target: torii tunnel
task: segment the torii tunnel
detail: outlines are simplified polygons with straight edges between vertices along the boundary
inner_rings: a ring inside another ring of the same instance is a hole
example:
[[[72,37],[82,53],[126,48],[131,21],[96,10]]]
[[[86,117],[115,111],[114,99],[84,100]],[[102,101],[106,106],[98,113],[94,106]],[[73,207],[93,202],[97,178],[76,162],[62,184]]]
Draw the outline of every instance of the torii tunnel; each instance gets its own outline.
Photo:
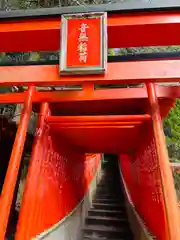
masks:
[[[28,86],[27,92],[0,94],[0,103],[23,103],[24,107],[18,127],[4,183],[0,197],[0,240],[5,239],[15,188],[25,142],[29,118],[34,104],[40,104],[39,117],[22,202],[15,235],[15,240],[46,239],[78,240],[85,239],[152,239],[152,235],[161,240],[180,240],[180,225],[178,204],[163,131],[162,121],[180,96],[180,86],[163,86],[157,84],[164,82],[180,82],[180,62],[179,57],[166,56],[162,59],[119,61],[116,56],[108,64],[106,74],[100,75],[61,76],[57,65],[0,66],[0,86]],[[119,10],[115,7],[110,11],[105,6],[97,6],[97,11],[107,11],[108,15],[108,48],[116,48],[149,46],[180,45],[180,8],[169,9],[165,7],[159,11],[154,7],[150,12],[147,8],[140,11],[136,9],[131,11]],[[61,19],[62,10],[47,10],[0,13],[0,52],[54,51],[59,50]],[[63,85],[81,85],[83,90],[67,91],[49,91],[41,92],[37,90],[36,86],[56,86]],[[117,84],[138,84],[143,83],[145,87],[109,89],[97,89],[94,85]],[[126,216],[129,228],[128,233],[124,230],[121,212]],[[65,8],[67,13],[76,12],[78,8]],[[116,187],[115,194],[111,197],[111,188]],[[117,204],[123,197],[123,206]],[[96,11],[95,5],[89,9]],[[116,223],[116,227],[112,227],[111,223]],[[114,170],[115,161],[117,165],[116,171]],[[116,218],[113,213],[120,216]],[[103,179],[106,174],[107,180]]]

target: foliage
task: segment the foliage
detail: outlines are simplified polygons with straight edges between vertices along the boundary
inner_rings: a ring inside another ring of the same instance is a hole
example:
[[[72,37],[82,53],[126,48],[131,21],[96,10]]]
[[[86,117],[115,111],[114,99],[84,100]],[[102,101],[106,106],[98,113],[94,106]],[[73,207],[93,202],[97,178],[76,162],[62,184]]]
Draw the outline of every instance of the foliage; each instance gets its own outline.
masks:
[[[163,123],[164,127],[164,131],[166,136],[166,140],[169,154],[170,160],[174,162],[180,161],[180,99],[177,99],[175,107],[171,110],[166,118]]]
[[[164,131],[166,136],[166,139],[168,150],[170,161],[173,162],[180,163],[180,99],[177,99],[175,106],[169,113],[163,123],[164,127]],[[174,182],[177,193],[178,198],[180,201],[180,174],[179,170],[175,171],[175,169],[173,172]]]
[[[180,174],[177,172],[175,170],[173,174],[175,186],[176,189],[180,189]]]
[[[0,0],[0,9],[2,9],[6,11],[9,11],[19,9],[27,9],[46,8],[57,7],[74,6],[84,6],[85,10],[86,9],[86,5],[93,4],[109,3],[112,1],[104,0]]]
[[[143,53],[147,53],[164,52],[175,52],[180,51],[180,46],[160,46],[156,47],[138,47],[132,48],[134,47],[128,48],[122,48],[112,49],[108,49],[108,55],[112,56],[117,55],[130,55]]]

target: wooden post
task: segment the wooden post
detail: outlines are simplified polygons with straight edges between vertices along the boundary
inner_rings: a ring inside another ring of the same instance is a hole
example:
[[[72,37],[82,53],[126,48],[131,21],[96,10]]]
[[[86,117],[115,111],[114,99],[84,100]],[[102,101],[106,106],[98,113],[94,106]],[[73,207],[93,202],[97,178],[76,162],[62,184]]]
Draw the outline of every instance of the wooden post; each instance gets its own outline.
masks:
[[[49,104],[47,103],[41,103],[40,115],[39,117],[35,140],[33,145],[33,149],[27,177],[24,192],[20,214],[15,237],[16,240],[27,240],[31,238],[30,236],[32,231],[32,225],[31,227],[32,220],[33,222],[32,217],[37,210],[36,207],[37,189],[38,183],[39,185],[38,177],[40,173],[42,155],[42,139],[44,131],[44,124],[49,113]],[[33,197],[33,202],[32,199],[32,193],[28,190],[30,189],[34,188]],[[30,204],[32,206],[29,208]]]
[[[32,108],[32,98],[35,87],[30,87],[28,91],[28,95],[25,101],[24,107],[21,118],[16,135],[9,163],[1,195],[0,202],[0,239],[5,239],[5,235],[9,217],[11,207],[15,188],[19,169],[20,165],[25,142],[27,133],[28,123],[30,116]]]
[[[172,172],[169,161],[165,138],[163,130],[162,121],[159,108],[158,100],[156,92],[156,88],[154,83],[146,83],[147,91],[150,104],[153,124],[154,134],[157,152],[158,162],[161,177],[162,189],[164,195],[164,199],[166,215],[168,227],[168,231],[169,235],[166,239],[173,240],[179,240],[180,238],[180,227],[179,212],[177,199],[173,180]]]

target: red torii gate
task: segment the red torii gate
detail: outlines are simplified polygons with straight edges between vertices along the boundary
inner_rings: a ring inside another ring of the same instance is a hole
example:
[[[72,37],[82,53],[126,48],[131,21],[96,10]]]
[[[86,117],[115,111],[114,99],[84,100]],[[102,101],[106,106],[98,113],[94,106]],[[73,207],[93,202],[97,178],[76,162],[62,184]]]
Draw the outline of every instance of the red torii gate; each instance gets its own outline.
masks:
[[[79,193],[79,199],[73,200],[67,208],[67,212],[59,209],[56,204],[50,217],[46,211],[46,204],[54,203],[55,196],[59,199],[61,195],[56,196],[57,189],[51,182],[53,190],[49,190],[53,197],[40,201],[37,190],[40,185],[36,177],[42,175],[42,165],[43,159],[49,159],[56,165],[59,158],[64,150],[56,148],[53,144],[58,143],[67,151],[73,152],[68,156],[69,162],[75,155],[82,161],[89,158],[83,153],[96,153],[109,152],[121,154],[122,173],[137,211],[143,218],[150,230],[160,239],[180,239],[179,224],[179,213],[172,175],[168,158],[163,130],[161,117],[165,117],[175,102],[175,98],[180,96],[180,87],[155,86],[155,82],[175,82],[180,80],[180,60],[161,60],[108,63],[108,70],[105,75],[67,76],[63,77],[59,75],[58,65],[14,66],[0,66],[0,85],[24,85],[29,87],[28,91],[24,93],[0,94],[0,103],[24,103],[24,107],[13,148],[0,200],[0,239],[4,239],[20,162],[25,141],[28,123],[33,103],[41,103],[41,109],[37,134],[32,155],[23,202],[16,234],[16,239],[29,239],[50,227],[65,216],[78,204],[78,200],[83,198],[87,185],[82,187],[83,191]],[[114,14],[108,13],[108,47],[112,48],[163,45],[174,45],[180,43],[180,12],[151,12]],[[13,15],[2,14],[0,25],[0,51],[34,51],[59,50],[60,34],[60,17],[56,15],[48,17],[40,16],[32,19],[23,17],[21,13]],[[156,167],[152,175],[152,166],[149,167],[149,173],[144,175],[144,180],[148,175],[151,181],[154,180],[154,184],[147,195],[143,194],[146,190],[145,182],[136,183],[130,175],[130,168],[134,168],[138,172],[143,160],[146,167],[150,163]],[[35,90],[35,86],[61,85],[64,84],[79,84],[83,85],[83,90],[68,92],[39,92]],[[131,84],[133,83],[145,83],[147,88],[114,89],[102,90],[94,89],[94,84]],[[69,145],[55,136],[56,132],[69,141]],[[58,153],[51,159],[45,155],[48,151]],[[54,110],[61,112],[61,117],[53,116]],[[147,211],[147,204],[152,205],[152,211]],[[136,185],[136,190],[143,190],[138,196],[134,189]],[[71,150],[71,145],[82,151]],[[157,220],[153,219],[155,213],[158,213]],[[95,116],[84,116],[89,112]],[[151,194],[156,194],[156,200],[152,198]],[[91,180],[92,176],[88,178],[87,184]],[[34,196],[30,193],[34,188]],[[47,184],[45,175],[43,181]],[[51,35],[51,42],[47,39]],[[53,170],[59,172],[58,168]],[[66,197],[70,195],[69,191]],[[44,126],[48,126],[47,130]]]

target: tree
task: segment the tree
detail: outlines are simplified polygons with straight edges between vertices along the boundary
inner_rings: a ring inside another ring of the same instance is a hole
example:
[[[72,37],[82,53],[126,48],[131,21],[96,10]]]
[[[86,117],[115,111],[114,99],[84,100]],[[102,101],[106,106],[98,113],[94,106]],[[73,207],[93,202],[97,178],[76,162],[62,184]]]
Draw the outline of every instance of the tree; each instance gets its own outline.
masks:
[[[171,161],[180,161],[180,99],[177,99],[175,106],[169,113],[163,123],[165,135],[166,135],[166,139],[169,155]]]

